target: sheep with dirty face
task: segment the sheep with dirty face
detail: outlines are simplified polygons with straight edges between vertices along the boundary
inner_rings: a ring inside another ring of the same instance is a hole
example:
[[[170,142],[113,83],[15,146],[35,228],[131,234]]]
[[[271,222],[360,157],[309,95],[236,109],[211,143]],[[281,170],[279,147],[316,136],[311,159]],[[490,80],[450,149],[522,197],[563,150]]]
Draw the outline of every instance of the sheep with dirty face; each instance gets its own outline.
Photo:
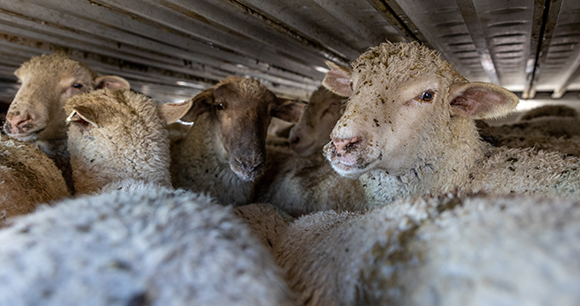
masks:
[[[330,141],[330,134],[334,126],[342,114],[345,98],[337,95],[326,89],[325,87],[321,86],[312,95],[298,123],[292,129],[289,136],[290,148],[300,156],[307,156],[315,154],[320,154],[324,145]]]
[[[187,189],[199,192],[207,192],[218,199],[220,203],[238,205],[248,203],[253,197],[255,182],[264,172],[266,157],[265,141],[268,126],[272,116],[288,121],[296,121],[300,114],[294,101],[281,100],[257,80],[231,76],[211,88],[205,90],[193,98],[193,105],[182,121],[195,122],[184,140],[176,142],[171,149],[171,171],[174,187]],[[299,104],[298,109],[303,107]]]
[[[72,181],[70,177],[70,167],[68,163],[68,153],[66,149],[66,115],[63,108],[67,98],[99,88],[128,89],[130,84],[125,80],[116,76],[99,76],[84,64],[69,58],[62,52],[57,52],[50,55],[44,55],[31,58],[15,71],[21,85],[14,99],[10,105],[3,128],[4,132],[11,137],[19,140],[33,143],[42,151],[52,158],[63,173],[70,188]]]
[[[302,217],[282,228],[277,229],[279,236],[269,237],[278,264],[286,270],[289,283],[305,305],[496,305],[500,300],[502,305],[577,305],[580,301],[580,293],[577,289],[580,284],[580,225],[577,221],[580,214],[580,202],[551,198],[446,194],[441,196],[400,199],[391,204],[373,209],[365,213],[321,212]],[[252,226],[257,235],[266,236],[263,224]]]
[[[339,174],[361,179],[370,205],[383,205],[397,198],[422,194],[444,192],[456,189],[475,192],[483,190],[499,194],[515,193],[580,198],[580,175],[577,170],[580,165],[578,158],[567,158],[555,152],[534,151],[527,149],[494,148],[480,141],[473,119],[493,118],[504,115],[517,105],[518,99],[514,94],[499,86],[489,83],[469,82],[433,51],[416,43],[384,43],[362,54],[352,65],[352,71],[338,67],[330,63],[331,71],[327,73],[323,84],[338,94],[349,97],[345,112],[332,131],[332,141],[325,146],[325,155]]]
[[[0,223],[6,218],[32,212],[40,203],[52,202],[70,195],[67,186],[61,173],[56,167],[53,161],[31,144],[8,138],[0,134]]]
[[[169,141],[165,126],[176,121],[188,111],[191,106],[191,100],[180,104],[158,103],[140,94],[126,90],[116,90],[103,89],[69,98],[64,107],[68,116],[66,120],[69,125],[68,136],[68,146],[71,156],[71,164],[76,191],[81,194],[98,192],[104,189],[119,189],[127,182],[131,183],[136,182],[152,183],[167,187],[171,187]]]
[[[175,191],[146,184],[135,188],[65,201],[21,218],[11,221],[11,226],[0,231],[0,283],[0,305],[225,305],[297,305],[272,257],[251,234],[249,229],[233,215],[230,209],[217,204],[213,199],[181,190]]]

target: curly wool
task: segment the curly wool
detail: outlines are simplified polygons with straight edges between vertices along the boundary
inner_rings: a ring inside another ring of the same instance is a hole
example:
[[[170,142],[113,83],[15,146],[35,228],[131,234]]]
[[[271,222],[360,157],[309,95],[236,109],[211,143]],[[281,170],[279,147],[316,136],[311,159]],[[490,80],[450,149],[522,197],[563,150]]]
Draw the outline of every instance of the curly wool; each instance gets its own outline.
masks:
[[[33,214],[14,220],[12,226],[0,231],[0,259],[3,263],[0,267],[0,305],[7,305],[268,305],[294,305],[289,292],[269,254],[231,212],[208,197],[180,190],[156,189],[142,184],[139,188],[65,201],[53,208],[41,209]]]

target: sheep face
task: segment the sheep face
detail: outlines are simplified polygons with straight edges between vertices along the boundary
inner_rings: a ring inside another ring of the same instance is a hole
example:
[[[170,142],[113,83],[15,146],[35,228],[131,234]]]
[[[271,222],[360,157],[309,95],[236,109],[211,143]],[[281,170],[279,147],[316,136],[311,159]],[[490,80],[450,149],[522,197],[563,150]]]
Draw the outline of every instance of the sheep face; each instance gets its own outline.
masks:
[[[288,121],[295,120],[298,103],[291,101],[284,101],[278,98],[262,84],[256,80],[236,77],[229,77],[214,87],[204,91],[194,98],[192,108],[187,116],[181,120],[194,121],[200,114],[208,112],[212,122],[216,146],[215,150],[221,162],[228,163],[231,170],[243,181],[253,181],[263,175],[266,155],[265,143],[267,132],[272,116]]]
[[[344,98],[337,95],[329,91],[325,87],[321,87],[314,92],[299,122],[292,128],[289,138],[291,149],[301,156],[308,156],[314,154],[320,154],[324,145],[330,140],[330,134],[335,124],[342,114]]]
[[[38,140],[53,140],[66,138],[66,126],[65,122],[66,116],[63,108],[67,99],[75,95],[84,93],[96,88],[113,88],[122,89],[129,88],[129,83],[120,77],[110,76],[96,77],[95,73],[83,64],[68,58],[62,53],[56,53],[46,56],[34,57],[22,65],[15,73],[21,85],[8,111],[3,129],[10,136],[20,140],[32,142]]]
[[[468,83],[446,62],[442,60],[432,51],[417,44],[383,44],[366,52],[354,63],[352,72],[332,66],[324,84],[339,93],[350,96],[345,112],[335,126],[331,135],[332,141],[324,147],[325,154],[335,170],[341,175],[355,178],[371,169],[382,169],[393,175],[399,175],[410,169],[418,168],[464,144],[462,137],[477,139],[476,129],[471,119],[487,118],[504,114],[517,104],[517,97],[501,87],[485,83]]]
[[[67,99],[74,95],[86,92],[93,87],[92,82],[95,76],[89,68],[75,61],[69,59],[61,53],[56,53],[49,56],[43,55],[39,57],[35,57],[22,65],[15,73],[21,85],[7,113],[7,119],[4,126],[4,131],[11,137],[25,141],[34,141],[40,139],[61,139],[66,137],[65,114],[63,107]]]

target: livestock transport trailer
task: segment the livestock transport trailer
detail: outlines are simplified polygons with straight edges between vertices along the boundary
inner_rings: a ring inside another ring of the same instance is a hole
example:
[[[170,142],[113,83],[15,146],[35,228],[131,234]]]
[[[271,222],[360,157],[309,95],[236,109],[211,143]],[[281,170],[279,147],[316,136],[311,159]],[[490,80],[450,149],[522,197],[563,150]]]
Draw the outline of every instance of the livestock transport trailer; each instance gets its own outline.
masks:
[[[496,133],[510,131],[513,126],[499,128],[508,124],[519,124],[520,134],[533,123],[521,124],[522,115],[541,106],[553,106],[551,116],[567,116],[571,126],[551,126],[542,132],[556,141],[536,144],[536,148],[547,149],[553,143],[563,148],[564,155],[579,155],[580,129],[578,114],[580,107],[580,0],[268,0],[0,0],[0,124],[4,125],[8,109],[22,83],[13,73],[31,57],[59,52],[86,65],[99,75],[118,75],[130,83],[131,89],[161,103],[180,103],[191,99],[231,75],[258,80],[281,99],[307,101],[318,88],[333,65],[347,67],[368,49],[386,42],[416,42],[435,50],[469,81],[490,82],[501,86],[517,95],[519,103],[513,112],[503,118],[483,121],[478,124],[483,139],[497,145]],[[526,135],[515,134],[505,142],[519,146]],[[290,124],[272,120],[271,131],[280,131]],[[188,127],[174,128],[170,137],[181,137]],[[580,291],[580,281],[577,276],[566,288]],[[137,301],[131,301],[130,305],[145,305],[149,301],[137,294]],[[580,237],[570,237],[570,245],[579,245]],[[287,139],[276,139],[272,143],[288,145]],[[499,297],[495,304],[513,305]],[[557,278],[556,272],[549,270],[545,276]],[[577,294],[569,305],[580,304]],[[365,304],[365,297],[359,296],[358,304]],[[288,222],[292,217],[285,215],[279,219]],[[2,129],[2,140],[6,139],[6,129]],[[450,200],[452,208],[459,204]]]

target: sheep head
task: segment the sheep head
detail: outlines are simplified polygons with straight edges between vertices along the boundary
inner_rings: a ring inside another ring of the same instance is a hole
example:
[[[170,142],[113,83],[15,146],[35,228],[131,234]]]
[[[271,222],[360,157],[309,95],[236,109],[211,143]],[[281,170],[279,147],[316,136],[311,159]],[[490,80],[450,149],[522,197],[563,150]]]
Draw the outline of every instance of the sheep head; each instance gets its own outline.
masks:
[[[67,99],[75,95],[85,93],[96,88],[105,88],[128,89],[130,84],[120,77],[112,76],[103,76],[99,77],[90,69],[86,65],[70,59],[63,53],[58,52],[50,55],[44,55],[32,58],[15,71],[21,85],[8,111],[3,129],[10,136],[20,140],[32,142],[40,140],[66,139],[66,127],[65,120],[66,116],[63,107]]]
[[[112,182],[128,179],[157,183],[171,187],[169,171],[169,143],[165,126],[176,121],[186,113],[191,105],[191,100],[181,104],[159,104],[140,94],[125,90],[115,90],[103,89],[70,98],[65,105],[65,110],[68,115],[66,121],[68,125],[68,148],[70,153],[76,192],[87,193],[95,191]]]
[[[330,140],[330,134],[334,126],[342,114],[343,108],[344,98],[333,93],[322,86],[313,93],[298,123],[292,129],[290,133],[289,140],[291,149],[301,156],[308,156],[314,154],[320,154],[324,145]]]
[[[384,43],[364,53],[354,62],[352,71],[345,69],[337,69],[336,65],[330,65],[331,70],[323,84],[338,94],[349,96],[345,112],[335,126],[331,135],[332,141],[325,146],[325,154],[335,170],[343,176],[356,177],[372,169],[382,169],[395,176],[446,154],[452,154],[455,149],[462,146],[477,146],[479,141],[473,119],[489,118],[504,115],[517,105],[518,99],[514,94],[499,86],[489,83],[469,82],[433,51],[416,43]]]
[[[228,163],[231,170],[243,181],[253,181],[262,175],[264,171],[266,153],[265,142],[268,127],[273,116],[288,121],[295,121],[299,118],[303,104],[293,101],[280,99],[257,80],[245,78],[230,76],[215,86],[205,90],[193,98],[193,105],[189,113],[181,120],[193,122],[201,113],[209,113],[216,139],[218,156],[221,160]]]

